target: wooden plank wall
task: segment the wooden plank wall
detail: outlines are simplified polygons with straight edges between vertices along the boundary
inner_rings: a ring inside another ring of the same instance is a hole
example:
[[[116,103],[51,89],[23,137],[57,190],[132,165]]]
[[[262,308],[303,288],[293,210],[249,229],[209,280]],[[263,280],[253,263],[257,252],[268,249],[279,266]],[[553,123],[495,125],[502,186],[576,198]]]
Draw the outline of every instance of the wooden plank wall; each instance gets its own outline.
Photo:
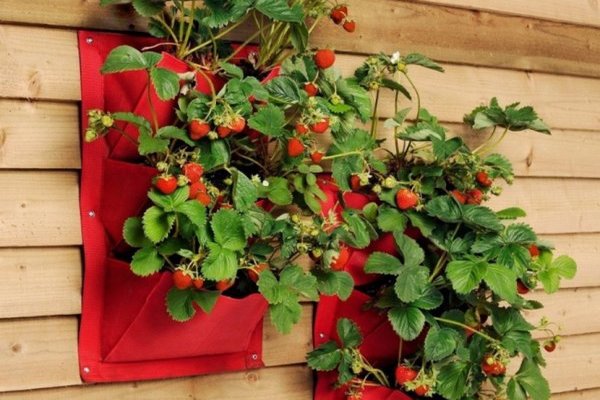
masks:
[[[564,338],[556,352],[549,356],[547,371],[556,400],[588,400],[600,398],[600,322],[595,314],[600,308],[600,269],[596,268],[600,249],[600,20],[598,1],[522,0],[349,0],[351,11],[360,25],[355,35],[344,35],[329,24],[319,29],[314,44],[334,46],[341,54],[338,65],[348,74],[360,63],[363,54],[375,51],[420,51],[444,63],[448,72],[443,76],[426,70],[413,72],[426,106],[471,143],[479,140],[459,126],[463,113],[496,94],[504,103],[519,100],[534,104],[556,133],[551,137],[527,133],[512,136],[500,148],[514,162],[519,178],[495,206],[520,205],[529,211],[528,221],[562,252],[572,254],[579,262],[580,274],[551,299],[538,292],[531,297],[547,301],[547,309],[529,315],[533,321],[546,314],[562,325]],[[0,259],[0,399],[102,399],[107,398],[130,399],[311,399],[312,379],[302,362],[310,343],[312,308],[306,304],[303,321],[291,336],[283,337],[266,328],[265,357],[268,369],[215,376],[129,384],[82,385],[78,373],[76,346],[82,270],[78,191],[80,156],[78,109],[80,93],[76,29],[143,30],[143,25],[120,8],[100,9],[97,0],[55,0],[50,3],[45,0],[2,0],[0,7]]]

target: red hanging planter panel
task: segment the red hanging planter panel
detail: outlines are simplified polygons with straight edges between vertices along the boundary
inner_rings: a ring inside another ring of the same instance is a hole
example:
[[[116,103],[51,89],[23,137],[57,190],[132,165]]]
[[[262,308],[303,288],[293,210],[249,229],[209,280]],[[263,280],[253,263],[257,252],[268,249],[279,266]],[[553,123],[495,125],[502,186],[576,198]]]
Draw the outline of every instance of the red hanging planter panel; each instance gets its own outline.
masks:
[[[84,144],[82,152],[81,213],[85,263],[83,300],[79,347],[80,370],[83,380],[90,382],[125,381],[164,378],[239,370],[262,367],[262,326],[267,303],[258,293],[239,300],[221,295],[210,316],[199,310],[191,321],[183,323],[174,321],[166,312],[165,296],[172,284],[171,272],[158,273],[146,278],[137,277],[130,270],[122,235],[123,222],[129,217],[139,215],[147,205],[147,194],[156,171],[142,164],[136,146],[116,131],[99,140]],[[140,48],[157,44],[156,40],[144,37],[81,31],[79,37],[82,91],[82,130],[87,129],[87,112],[92,109],[102,109],[109,112],[128,111],[150,118],[152,103],[161,126],[171,123],[174,117],[173,103],[160,101],[154,91],[148,91],[148,78],[145,72],[130,72],[102,76],[100,69],[108,53],[120,44]],[[178,73],[188,72],[187,64],[164,52],[159,66]],[[210,86],[205,78],[198,77],[196,89],[210,94]],[[135,139],[138,131],[132,127],[126,125],[119,127]],[[215,78],[211,84],[218,88],[224,83]]]
[[[363,337],[363,343],[358,347],[362,354],[376,369],[397,364],[400,341],[398,335],[394,332],[386,314],[373,309],[364,309],[368,302],[372,300],[370,296],[357,290],[345,301],[341,301],[337,296],[322,296],[318,305],[315,320],[313,338],[315,348],[331,340],[339,341],[336,329],[336,323],[341,318],[347,318],[353,321],[358,327]],[[346,387],[334,388],[338,375],[337,371],[330,372],[318,372],[314,400],[346,400]],[[363,399],[370,400],[411,400],[410,396],[401,391],[370,384],[364,387]],[[414,353],[423,343],[424,335],[412,341],[402,343],[402,352],[404,356]]]

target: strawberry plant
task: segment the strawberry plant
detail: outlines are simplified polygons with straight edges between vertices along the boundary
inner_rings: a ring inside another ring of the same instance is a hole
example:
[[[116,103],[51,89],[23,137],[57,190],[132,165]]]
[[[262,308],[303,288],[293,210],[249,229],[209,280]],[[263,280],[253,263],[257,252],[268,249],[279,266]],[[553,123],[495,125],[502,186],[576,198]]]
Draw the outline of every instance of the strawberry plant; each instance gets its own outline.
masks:
[[[301,316],[300,298],[317,300],[320,293],[348,298],[353,286],[352,277],[341,269],[347,257],[336,232],[325,233],[332,221],[321,213],[321,202],[327,197],[316,180],[325,170],[318,164],[330,158],[317,142],[316,134],[340,134],[357,120],[366,121],[370,102],[367,92],[352,79],[343,78],[332,67],[335,56],[332,50],[308,51],[307,45],[308,34],[322,16],[327,16],[331,7],[320,1],[308,1],[292,5],[280,0],[213,2],[174,2],[134,0],[130,2],[138,13],[149,18],[150,33],[166,40],[159,45],[181,59],[188,72],[178,73],[162,66],[167,54],[153,51],[160,46],[140,50],[127,46],[116,47],[108,56],[102,68],[103,74],[140,73],[148,77],[147,93],[149,113],[89,111],[86,140],[91,141],[118,133],[136,146],[142,162],[156,169],[156,176],[148,193],[149,205],[140,216],[132,216],[124,224],[123,237],[130,249],[122,255],[130,256],[132,272],[142,277],[165,271],[173,272],[173,286],[166,299],[169,314],[178,322],[192,319],[198,308],[210,313],[221,294],[240,298],[259,292],[269,302],[271,320],[279,331],[288,332]],[[255,22],[255,32],[241,45],[223,40],[245,22]],[[165,124],[155,109],[159,102],[173,102],[175,118]],[[296,261],[309,255],[314,266],[307,272]],[[259,48],[247,45],[256,38]],[[318,62],[325,53],[326,65]],[[361,229],[361,224],[352,227],[349,231]]]
[[[354,289],[371,297],[367,307],[386,316],[400,344],[395,362],[376,366],[363,352],[360,322],[342,318],[337,323],[337,341],[326,342],[308,355],[309,366],[319,371],[338,371],[337,386],[345,389],[349,399],[359,399],[365,387],[382,386],[407,393],[414,398],[548,400],[550,391],[541,369],[545,364],[542,351],[554,351],[559,338],[545,319],[535,326],[523,318],[524,311],[543,307],[526,296],[539,286],[549,294],[558,290],[561,279],[573,278],[577,265],[569,256],[554,256],[552,245],[540,239],[528,224],[518,221],[526,212],[516,207],[495,211],[484,204],[515,179],[510,161],[493,150],[508,135],[527,130],[551,134],[533,108],[515,103],[502,107],[496,98],[466,115],[463,122],[487,137],[472,149],[426,109],[409,71],[418,66],[443,73],[443,68],[420,53],[369,56],[350,78],[342,76],[335,68],[336,54],[331,48],[309,49],[309,34],[324,16],[347,33],[356,30],[347,5],[319,0],[239,0],[217,1],[102,0],[102,4],[129,3],[149,22],[148,31],[162,41],[142,50],[122,45],[111,51],[102,68],[104,74],[136,73],[147,78],[147,112],[90,110],[85,140],[122,138],[136,148],[140,163],[155,169],[155,177],[147,193],[148,206],[125,221],[122,234],[127,245],[116,247],[135,275],[172,274],[173,284],[166,297],[167,310],[175,321],[189,321],[199,310],[209,314],[222,296],[241,298],[258,293],[268,302],[270,319],[280,332],[289,332],[300,319],[300,299],[317,300],[323,295],[349,299]],[[391,101],[392,117],[380,124],[382,102]],[[184,72],[164,66],[175,58]],[[403,352],[406,343],[417,344],[417,351]],[[540,343],[531,333],[538,329],[544,338]],[[173,111],[173,117],[158,112],[159,107]],[[513,372],[508,364],[520,362]]]
[[[381,370],[374,370],[360,351],[360,339],[348,339],[349,332],[357,332],[359,328],[342,319],[338,328],[339,343],[329,341],[308,354],[309,365],[317,371],[338,370],[338,387],[344,387],[349,398],[358,398],[365,387],[375,384],[396,388],[415,397],[431,397],[451,400],[470,399],[549,399],[550,391],[541,369],[545,364],[542,349],[554,351],[558,338],[545,318],[537,326],[526,321],[522,312],[543,307],[539,302],[527,299],[527,293],[539,286],[549,294],[558,290],[561,279],[574,277],[576,264],[569,256],[554,256],[552,245],[540,239],[529,225],[517,220],[525,216],[525,211],[517,207],[494,211],[482,203],[502,192],[500,181],[511,184],[514,178],[511,162],[493,150],[509,134],[527,129],[549,134],[549,129],[531,107],[512,104],[503,108],[496,99],[466,115],[464,122],[476,131],[484,131],[488,138],[472,150],[423,107],[418,90],[409,74],[410,65],[415,65],[442,72],[440,65],[419,54],[379,56],[370,56],[356,72],[355,79],[364,88],[373,92],[370,130],[356,129],[344,137],[337,137],[329,155],[341,155],[332,162],[332,174],[342,191],[362,195],[369,199],[367,204],[357,209],[346,204],[342,213],[351,215],[369,228],[370,240],[358,241],[349,234],[341,239],[359,250],[383,235],[394,235],[395,253],[372,251],[363,267],[373,279],[357,289],[371,296],[370,308],[387,314],[389,322],[401,341],[396,364],[380,366]],[[380,127],[378,109],[384,91],[390,91],[395,114]],[[416,99],[414,121],[409,121],[410,108],[400,106],[401,101]],[[421,342],[417,352],[402,353],[402,343]],[[390,146],[377,137],[381,130],[393,132]],[[537,330],[550,339],[538,341],[531,334]],[[508,368],[512,361],[517,364],[513,372]],[[384,155],[374,159],[375,153]]]

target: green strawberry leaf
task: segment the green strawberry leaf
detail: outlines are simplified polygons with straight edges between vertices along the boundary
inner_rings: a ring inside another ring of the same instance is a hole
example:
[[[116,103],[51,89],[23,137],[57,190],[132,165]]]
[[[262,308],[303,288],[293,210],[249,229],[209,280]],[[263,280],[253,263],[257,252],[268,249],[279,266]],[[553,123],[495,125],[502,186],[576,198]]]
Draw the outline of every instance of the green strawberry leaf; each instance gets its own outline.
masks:
[[[441,329],[431,328],[428,333],[425,340],[424,347],[425,357],[431,361],[439,361],[453,354],[457,346],[456,333],[453,329],[445,328]]]
[[[243,250],[246,246],[246,238],[244,229],[238,212],[230,209],[221,209],[212,215],[211,226],[215,242],[221,245],[225,249],[236,251]]]
[[[429,273],[429,269],[425,267],[416,266],[405,266],[401,268],[394,287],[395,292],[399,299],[406,303],[409,303],[420,299],[428,285]]]
[[[458,260],[456,261],[451,261],[446,268],[446,274],[452,284],[453,289],[460,294],[467,294],[479,286],[488,269],[488,263],[482,260],[478,261],[466,260],[462,261]]]
[[[166,0],[133,0],[132,3],[134,8],[141,16],[146,17],[151,17],[157,14],[162,11],[165,6]]]
[[[153,247],[143,247],[135,252],[132,258],[132,261],[130,265],[132,272],[137,275],[143,277],[151,275],[161,270],[164,264],[164,259],[159,255],[157,250]]]
[[[117,47],[110,52],[101,69],[102,74],[107,74],[128,71],[132,71],[146,69],[148,66],[146,60],[140,51],[130,46],[123,45]]]
[[[381,274],[398,275],[402,269],[402,265],[400,261],[395,257],[386,253],[380,252],[373,252],[368,258],[364,268],[365,272],[375,274]]]
[[[211,312],[214,308],[216,304],[221,293],[217,291],[211,291],[204,290],[200,291],[193,291],[193,301],[207,314]]]
[[[172,287],[167,294],[166,300],[167,310],[169,314],[175,321],[182,322],[190,320],[195,315],[196,311],[193,304],[194,296],[194,291],[190,289],[182,290]]]
[[[285,136],[286,132],[284,128],[286,124],[284,112],[278,107],[272,104],[266,106],[261,108],[249,119],[248,123],[249,127],[268,136],[275,137]]]
[[[175,215],[164,211],[160,208],[156,206],[152,206],[146,210],[142,218],[144,232],[146,237],[156,244],[164,240],[168,235],[175,221]]]
[[[513,271],[499,264],[488,264],[484,277],[482,278],[492,291],[510,303],[516,302],[517,292],[516,282],[517,276]]]
[[[215,281],[228,280],[235,278],[238,268],[238,258],[235,252],[220,245],[215,243],[208,243],[209,250],[209,254],[204,261],[201,268],[202,270],[202,275],[207,279]]]
[[[140,128],[140,131],[138,139],[138,151],[140,155],[145,156],[150,154],[161,153],[167,153],[169,146],[169,140],[157,137],[150,136],[150,131]]]
[[[321,270],[316,269],[311,272],[317,279],[318,289],[320,293],[329,296],[337,295],[342,301],[348,300],[354,288],[354,281],[351,275],[344,271]]]
[[[284,302],[276,304],[269,304],[269,311],[270,319],[279,333],[286,334],[291,332],[292,327],[299,322],[302,312],[302,308],[299,302],[288,299]]]
[[[362,335],[358,327],[354,322],[349,319],[345,318],[341,318],[337,320],[337,325],[336,327],[339,339],[344,347],[349,348],[358,347],[362,343],[363,339]]]
[[[408,341],[413,340],[421,333],[425,323],[425,316],[422,311],[415,307],[411,306],[401,306],[392,308],[388,313],[388,318],[395,332],[403,339]]]
[[[164,101],[172,99],[176,97],[180,90],[179,81],[179,76],[173,72],[163,68],[155,67],[150,70],[151,81],[159,98]]]
[[[468,378],[470,369],[468,364],[464,362],[453,362],[443,366],[440,371],[437,377],[436,387],[436,391],[445,398],[449,400],[460,400],[464,398],[465,392],[469,387],[464,383],[468,381]]]
[[[143,228],[142,219],[138,217],[131,217],[126,220],[124,224],[123,231],[123,237],[126,243],[130,246],[136,248],[144,247],[148,247],[151,243],[145,236]]]
[[[341,360],[341,352],[335,341],[329,341],[307,354],[307,363],[310,368],[317,371],[331,371],[338,367]]]
[[[237,210],[243,211],[254,205],[258,198],[258,192],[256,187],[252,181],[243,173],[235,168],[232,175],[233,179],[233,201]]]
[[[423,250],[417,242],[413,239],[403,233],[403,231],[394,231],[393,235],[399,250],[403,258],[404,264],[406,266],[416,266],[421,264],[425,259],[425,254]]]
[[[513,207],[511,208],[507,208],[500,211],[496,212],[497,217],[501,219],[514,219],[526,217],[526,212],[522,209],[517,207]]]

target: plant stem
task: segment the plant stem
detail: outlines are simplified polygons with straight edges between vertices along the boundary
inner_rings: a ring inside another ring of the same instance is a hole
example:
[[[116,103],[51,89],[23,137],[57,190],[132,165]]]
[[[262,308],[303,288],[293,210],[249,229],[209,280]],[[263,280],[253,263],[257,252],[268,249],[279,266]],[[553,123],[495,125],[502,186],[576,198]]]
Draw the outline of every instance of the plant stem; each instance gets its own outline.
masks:
[[[245,22],[249,15],[246,16],[226,29],[220,32],[209,40],[206,41],[191,49],[186,52],[183,56],[186,57],[195,52],[210,44],[228,34],[237,28],[243,23]]]
[[[469,326],[459,322],[439,317],[434,317],[435,320],[439,322],[443,323],[460,327],[480,336],[491,342],[495,343],[499,341],[495,339],[486,334],[475,329]]]
[[[371,134],[371,135],[374,139],[377,136],[378,110],[380,95],[380,90],[378,87],[376,94],[375,100],[372,117]]]
[[[399,141],[398,134],[398,128],[400,128],[396,126],[395,128],[394,126],[394,134],[395,146],[396,158],[399,159],[400,157]],[[396,116],[398,112],[398,103],[400,91],[396,91],[395,97],[394,110],[394,116]]]
[[[190,11],[190,19],[187,30],[185,36],[185,37],[178,53],[179,56],[183,56],[183,55],[187,49],[188,44],[192,29],[194,25],[194,18],[195,6],[196,0],[192,0],[192,3]]]
[[[153,104],[151,92],[151,85],[152,87],[150,71],[148,71],[147,97],[147,98],[153,121],[155,134],[159,131],[159,126],[157,114],[155,108]]]
[[[323,157],[322,160],[330,160],[348,156],[353,155],[360,155],[363,153],[359,151],[352,151],[350,152],[342,153]]]

